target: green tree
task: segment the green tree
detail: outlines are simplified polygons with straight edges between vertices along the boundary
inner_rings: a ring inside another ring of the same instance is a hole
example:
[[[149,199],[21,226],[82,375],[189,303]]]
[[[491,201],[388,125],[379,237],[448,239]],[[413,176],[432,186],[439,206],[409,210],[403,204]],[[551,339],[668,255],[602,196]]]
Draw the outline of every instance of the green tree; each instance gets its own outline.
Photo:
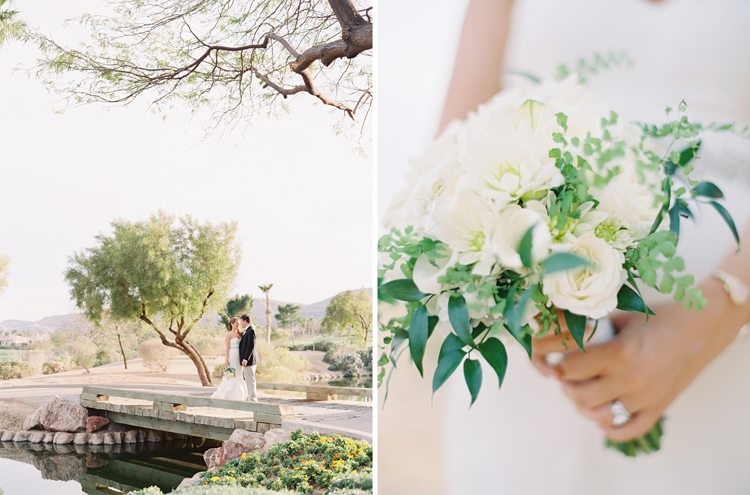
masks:
[[[136,223],[120,220],[112,222],[113,234],[108,236],[101,234],[96,237],[97,246],[71,256],[65,277],[71,288],[72,298],[90,321],[100,322],[106,309],[110,311],[112,318],[119,321],[142,321],[156,333],[163,345],[177,349],[187,355],[193,361],[203,386],[211,385],[210,371],[200,353],[187,339],[192,328],[208,310],[216,310],[226,298],[236,277],[240,259],[240,248],[236,240],[236,223],[202,224],[189,216],[183,217],[177,223],[173,216],[160,211],[148,220]]]
[[[266,314],[267,338],[266,342],[270,347],[271,339],[271,311],[269,295],[270,290],[273,286],[273,284],[266,285],[258,286],[265,294]]]
[[[367,347],[369,335],[372,325],[372,301],[368,291],[364,290],[357,293],[350,290],[336,295],[326,308],[326,313],[321,325],[324,330],[329,333],[336,331],[348,333],[351,329],[362,343],[362,347]]]
[[[10,39],[20,39],[26,31],[26,25],[23,21],[14,19],[19,12],[14,10],[9,10],[13,3],[13,0],[0,0],[0,46]]]
[[[278,321],[278,326],[283,329],[288,329],[291,333],[293,345],[295,341],[294,335],[294,331],[295,327],[299,325],[302,318],[298,311],[301,307],[290,303],[285,305],[279,305],[277,311],[279,312],[274,316]]]
[[[284,100],[292,95],[307,94],[353,118],[362,107],[366,116],[372,100],[371,57],[360,55],[372,48],[372,27],[368,7],[360,11],[351,0],[311,0],[305,1],[249,0],[238,2],[227,0],[190,0],[182,2],[171,0],[113,1],[114,17],[86,15],[80,20],[90,29],[91,41],[77,49],[62,46],[37,31],[29,37],[45,54],[35,72],[46,83],[67,95],[70,101],[124,103],[147,94],[156,109],[168,108],[177,101],[195,108],[207,108],[214,111],[210,127],[236,122],[263,109],[274,112],[284,108]]]
[[[243,314],[247,314],[251,315],[254,303],[252,296],[246,294],[242,296],[236,295],[232,298],[228,300],[224,307],[223,312],[219,313],[221,323],[229,330],[229,320],[233,317],[238,317]]]

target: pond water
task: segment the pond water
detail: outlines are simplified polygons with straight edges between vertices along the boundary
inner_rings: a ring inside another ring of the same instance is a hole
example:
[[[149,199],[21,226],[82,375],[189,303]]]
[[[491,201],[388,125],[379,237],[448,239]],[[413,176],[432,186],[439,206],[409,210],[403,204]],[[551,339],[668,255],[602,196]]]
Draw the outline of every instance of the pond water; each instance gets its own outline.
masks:
[[[325,381],[317,382],[314,384],[318,385],[335,386],[344,387],[367,388],[372,388],[372,382],[373,384],[372,376],[366,376],[364,377],[343,377]]]
[[[200,439],[185,440],[147,444],[128,444],[109,446],[98,445],[90,446],[41,444],[0,442],[0,489],[4,495],[69,494],[102,494],[124,493],[154,485],[158,486],[166,493],[174,489],[184,478],[206,469],[203,457],[205,450],[217,446],[218,442]]]

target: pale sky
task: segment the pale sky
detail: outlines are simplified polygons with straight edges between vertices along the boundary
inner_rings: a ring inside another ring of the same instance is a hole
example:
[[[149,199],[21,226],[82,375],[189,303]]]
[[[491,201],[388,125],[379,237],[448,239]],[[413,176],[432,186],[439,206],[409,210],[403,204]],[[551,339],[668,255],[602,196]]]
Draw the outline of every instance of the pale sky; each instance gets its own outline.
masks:
[[[69,255],[95,244],[94,235],[109,232],[112,219],[143,220],[160,208],[179,216],[186,214],[212,222],[237,220],[244,254],[235,292],[261,297],[258,285],[272,283],[271,298],[287,302],[313,303],[347,289],[372,287],[372,252],[373,168],[370,144],[371,124],[367,124],[363,141],[368,159],[355,154],[356,139],[334,135],[333,127],[340,115],[312,102],[310,95],[297,95],[292,113],[279,119],[255,118],[252,127],[202,141],[204,116],[191,117],[188,111],[170,112],[164,121],[140,103],[128,107],[95,105],[68,108],[64,114],[55,113],[59,96],[49,94],[38,81],[12,69],[32,65],[38,53],[31,47],[12,42],[0,49],[0,171],[0,253],[11,256],[9,286],[0,297],[0,320],[13,319],[36,321],[45,317],[74,311],[63,276]],[[63,20],[102,8],[99,0],[61,2],[26,0],[15,5],[26,22],[55,37],[74,42],[80,29],[76,23],[62,29]]]

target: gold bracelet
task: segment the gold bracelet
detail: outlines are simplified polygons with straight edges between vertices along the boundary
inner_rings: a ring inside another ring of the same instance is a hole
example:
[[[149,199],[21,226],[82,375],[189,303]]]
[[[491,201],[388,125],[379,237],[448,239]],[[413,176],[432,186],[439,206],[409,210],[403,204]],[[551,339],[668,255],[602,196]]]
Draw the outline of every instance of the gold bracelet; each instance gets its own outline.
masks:
[[[738,278],[718,269],[713,269],[710,275],[722,281],[725,289],[734,305],[740,307],[745,305],[750,297],[750,291],[747,285]],[[742,340],[750,331],[750,321],[740,328],[736,340]]]

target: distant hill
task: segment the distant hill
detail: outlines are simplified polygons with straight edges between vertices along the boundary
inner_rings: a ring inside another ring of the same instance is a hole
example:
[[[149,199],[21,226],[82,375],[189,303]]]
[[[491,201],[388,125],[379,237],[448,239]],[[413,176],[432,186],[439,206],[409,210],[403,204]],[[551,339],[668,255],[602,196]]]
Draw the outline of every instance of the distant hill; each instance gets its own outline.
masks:
[[[66,314],[46,317],[36,322],[17,320],[6,320],[0,323],[0,331],[11,332],[15,330],[19,333],[27,333],[32,334],[40,332],[51,332],[61,329],[73,327],[76,319],[81,318],[79,314]],[[307,318],[314,317],[319,323],[324,318],[326,309],[333,296],[313,304],[293,303],[301,307],[300,314]],[[265,298],[255,298],[252,313],[254,323],[259,326],[266,325]],[[289,303],[270,299],[272,318],[278,311],[278,306]],[[218,322],[218,315],[212,314],[205,317],[211,321]],[[372,295],[372,289],[353,289],[356,293],[366,290]]]

